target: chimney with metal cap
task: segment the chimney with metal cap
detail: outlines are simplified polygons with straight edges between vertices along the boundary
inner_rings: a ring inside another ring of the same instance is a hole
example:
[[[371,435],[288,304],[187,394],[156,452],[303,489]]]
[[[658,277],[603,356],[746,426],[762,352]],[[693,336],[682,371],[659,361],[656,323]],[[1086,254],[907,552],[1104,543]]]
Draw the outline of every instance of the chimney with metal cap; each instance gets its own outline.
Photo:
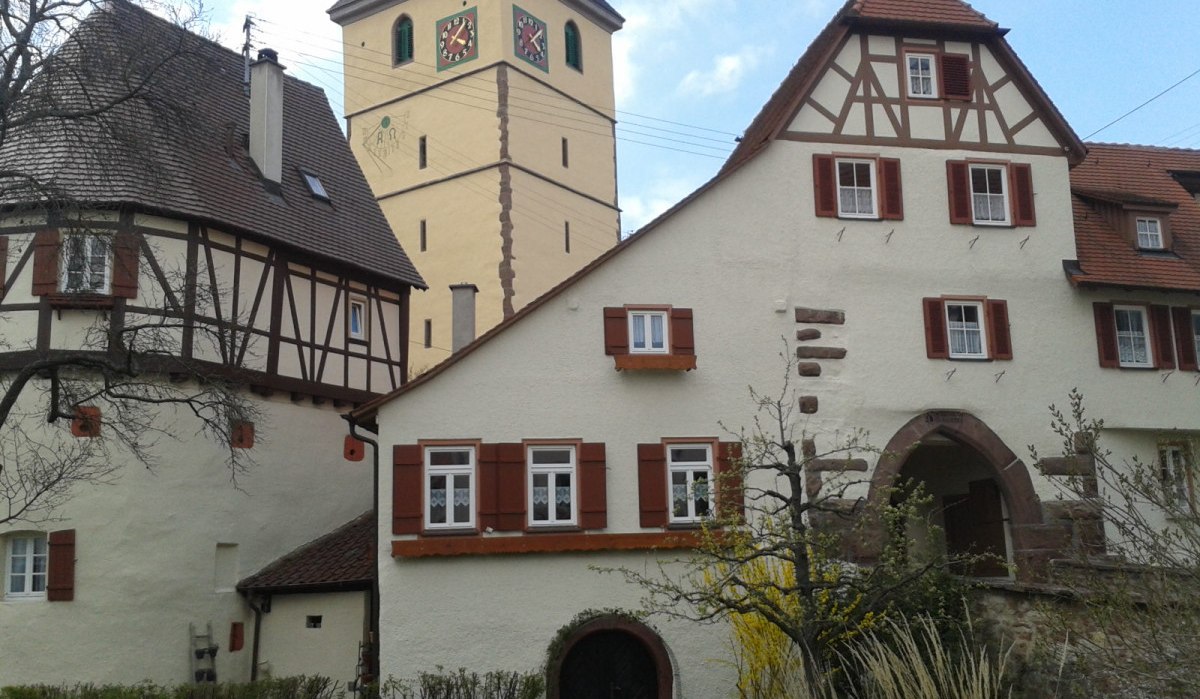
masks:
[[[282,126],[283,115],[284,67],[279,64],[277,53],[269,48],[258,51],[258,59],[251,65],[250,78],[250,117],[249,150],[251,157],[265,179],[279,185],[282,177]]]
[[[475,296],[479,290],[475,285],[467,282],[463,282],[449,287],[452,293],[452,352],[457,352],[475,339],[476,326],[475,315]]]

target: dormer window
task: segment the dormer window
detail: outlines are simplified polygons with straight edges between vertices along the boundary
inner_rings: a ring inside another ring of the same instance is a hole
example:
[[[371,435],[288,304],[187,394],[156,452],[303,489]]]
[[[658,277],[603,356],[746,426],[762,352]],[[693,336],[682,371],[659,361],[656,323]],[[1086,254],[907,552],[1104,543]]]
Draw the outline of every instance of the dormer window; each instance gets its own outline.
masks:
[[[1139,249],[1160,250],[1165,247],[1161,228],[1160,219],[1154,218],[1138,217],[1136,220],[1136,226],[1137,244]]]
[[[663,311],[631,311],[629,315],[630,333],[630,353],[636,354],[648,353],[653,354],[662,354],[667,353],[668,344],[667,337],[667,313]]]
[[[325,201],[330,201],[330,198],[319,177],[315,174],[308,171],[302,170],[301,173],[310,192],[314,197]]]
[[[920,54],[913,53],[907,54],[908,90],[909,97],[924,99],[933,99],[938,97],[936,86],[935,60],[933,54]]]

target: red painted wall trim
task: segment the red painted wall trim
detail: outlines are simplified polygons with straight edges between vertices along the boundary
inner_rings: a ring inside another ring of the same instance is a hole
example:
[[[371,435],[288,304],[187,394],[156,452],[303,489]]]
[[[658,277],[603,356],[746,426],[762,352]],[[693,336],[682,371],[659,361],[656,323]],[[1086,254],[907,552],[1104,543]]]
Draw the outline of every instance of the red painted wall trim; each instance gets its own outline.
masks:
[[[392,557],[413,558],[470,555],[484,555],[608,551],[628,551],[658,549],[671,550],[696,548],[700,540],[700,531],[666,532],[611,534],[572,533],[495,537],[445,537],[392,541]]]

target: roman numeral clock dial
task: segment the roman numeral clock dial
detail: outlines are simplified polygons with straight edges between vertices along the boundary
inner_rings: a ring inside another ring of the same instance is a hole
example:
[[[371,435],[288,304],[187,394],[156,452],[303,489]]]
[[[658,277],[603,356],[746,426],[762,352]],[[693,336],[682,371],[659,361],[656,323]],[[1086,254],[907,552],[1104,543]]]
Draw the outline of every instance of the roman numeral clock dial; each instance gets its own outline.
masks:
[[[471,60],[478,56],[476,25],[477,19],[477,8],[472,8],[437,21],[437,44],[438,50],[437,69],[441,71]]]
[[[549,72],[546,23],[540,20],[514,5],[513,31],[514,35],[514,51],[516,55],[545,72]]]

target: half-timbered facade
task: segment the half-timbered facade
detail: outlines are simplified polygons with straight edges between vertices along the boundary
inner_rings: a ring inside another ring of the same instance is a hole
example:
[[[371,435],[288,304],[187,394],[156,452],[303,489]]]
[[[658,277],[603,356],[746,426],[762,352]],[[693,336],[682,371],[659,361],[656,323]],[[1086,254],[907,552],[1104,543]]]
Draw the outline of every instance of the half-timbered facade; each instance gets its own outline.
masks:
[[[811,463],[810,496],[835,477],[859,480],[844,493],[847,512],[860,500],[883,498],[901,477],[923,482],[933,499],[928,516],[946,532],[941,540],[914,528],[914,546],[991,553],[1008,564],[975,568],[976,574],[1008,583],[1043,580],[1048,565],[1072,540],[1103,549],[1104,527],[1094,519],[1070,519],[1089,507],[1057,500],[1056,479],[1088,473],[1086,457],[1054,457],[1035,468],[1026,445],[1044,455],[1061,453],[1060,439],[1047,428],[1049,409],[1079,386],[1097,416],[1112,416],[1138,439],[1115,442],[1117,458],[1155,459],[1153,432],[1197,433],[1194,376],[1097,367],[1093,300],[1128,305],[1133,291],[1079,292],[1064,277],[1063,261],[1077,259],[1071,174],[1087,151],[1007,44],[1004,30],[960,0],[849,0],[821,33],[760,113],[719,175],[662,217],[429,373],[352,413],[352,419],[378,424],[381,451],[394,462],[380,473],[381,662],[384,673],[405,674],[437,663],[512,669],[545,667],[552,697],[573,696],[571,688],[619,681],[590,660],[607,653],[651,672],[623,678],[658,696],[719,696],[733,685],[724,630],[665,618],[646,624],[591,610],[638,609],[642,591],[593,568],[654,569],[710,512],[738,505],[735,493],[707,487],[738,458],[736,433],[754,428],[755,406],[745,386],[773,396],[780,390],[782,337],[796,363],[789,378],[795,394],[795,435],[806,455],[817,455],[862,429],[878,452]],[[1190,219],[1164,213],[1178,203],[1144,193],[1129,202],[1163,217],[1157,230],[1130,218],[1126,234],[1164,240]],[[1100,274],[1107,255],[1086,255],[1081,241],[1077,257],[1087,274]]]
[[[5,585],[0,595],[0,682],[16,683],[243,681],[266,672],[280,648],[261,649],[253,630],[266,625],[279,639],[304,632],[270,616],[270,595],[243,596],[237,582],[293,549],[326,533],[370,508],[373,474],[362,443],[347,437],[340,413],[407,380],[409,296],[425,285],[392,235],[320,90],[287,76],[273,52],[262,51],[243,82],[243,58],[119,0],[98,8],[77,30],[64,55],[107,59],[110,66],[137,64],[125,51],[159,59],[151,89],[152,100],[191,112],[181,121],[159,121],[135,108],[110,110],[114,124],[95,130],[85,123],[50,123],[8,136],[0,152],[4,164],[54,183],[55,198],[9,198],[0,219],[3,337],[0,371],[15,371],[33,360],[67,355],[121,357],[137,342],[136,362],[146,380],[183,384],[211,379],[230,380],[243,387],[256,412],[255,421],[230,424],[229,443],[249,458],[246,471],[230,472],[227,449],[207,438],[185,412],[164,406],[144,444],[159,457],[150,471],[133,460],[107,484],[81,484],[44,520],[14,520],[0,526]],[[20,459],[19,435],[30,435],[46,449],[71,450],[78,440],[105,439],[109,418],[98,405],[79,407],[80,420],[5,427],[4,454]],[[331,663],[308,670],[352,681],[370,617],[361,603],[343,611]],[[22,415],[44,409],[43,386],[33,384],[21,397]],[[59,150],[49,131],[74,147]]]

